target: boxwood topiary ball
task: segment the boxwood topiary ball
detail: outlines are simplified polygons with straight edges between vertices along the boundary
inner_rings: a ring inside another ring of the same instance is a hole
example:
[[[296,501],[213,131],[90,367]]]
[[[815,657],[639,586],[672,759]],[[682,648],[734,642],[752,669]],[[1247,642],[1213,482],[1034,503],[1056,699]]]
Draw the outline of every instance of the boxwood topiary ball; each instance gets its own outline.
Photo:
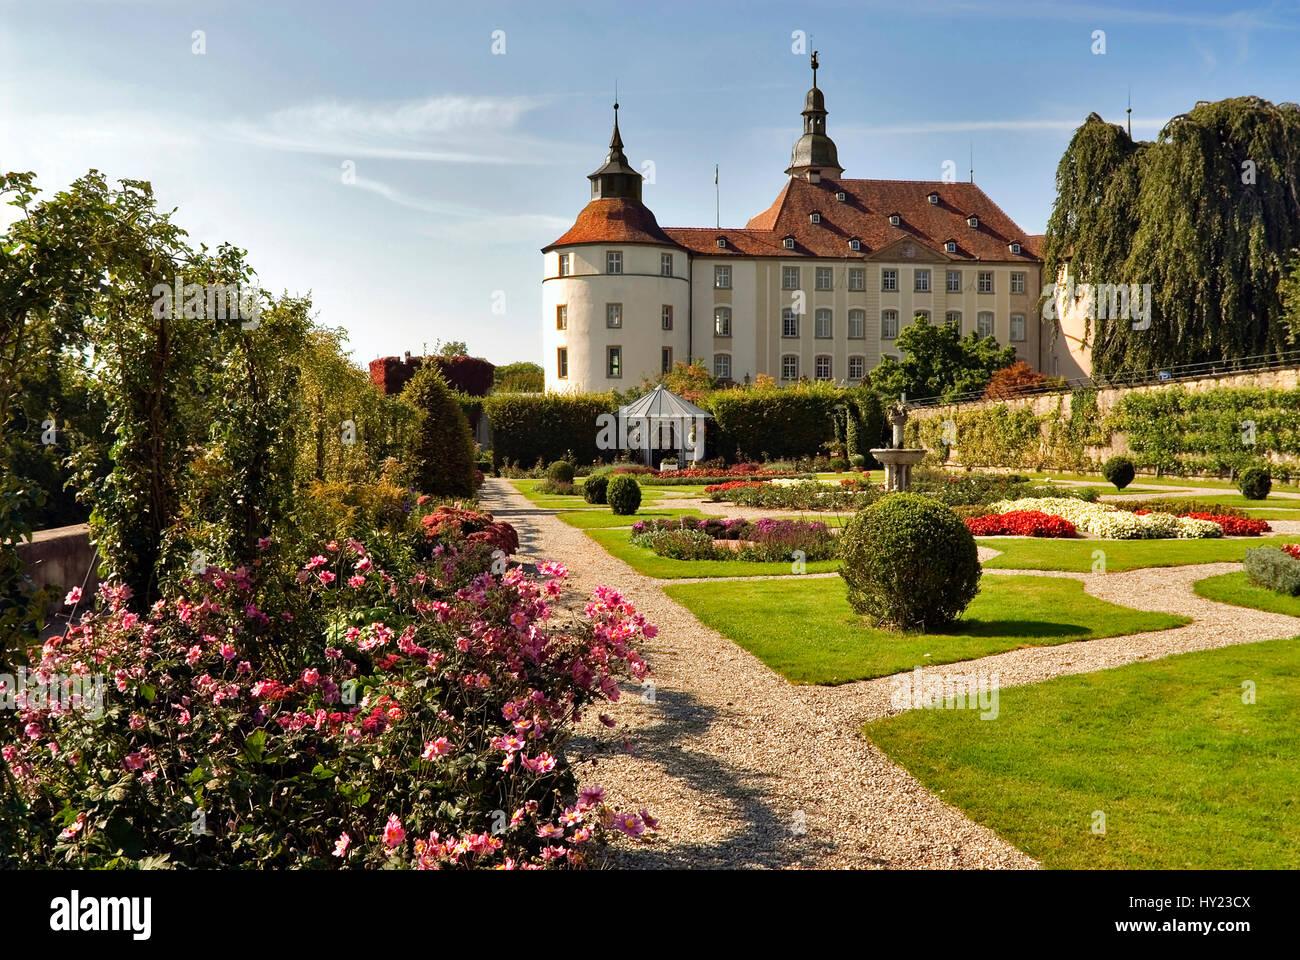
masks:
[[[584,500],[589,503],[596,504],[605,504],[608,479],[608,475],[601,474],[587,477],[582,486]]]
[[[575,469],[573,464],[567,461],[562,460],[558,460],[551,463],[547,469],[547,478],[553,481],[561,483],[572,483],[575,475]]]
[[[962,520],[953,511],[929,498],[914,494],[898,493],[887,495],[849,520],[840,539],[841,574],[848,585],[850,605],[873,625],[893,630],[930,630],[949,625],[960,616],[978,592],[981,573],[975,540]]]
[[[1135,468],[1133,463],[1129,458],[1122,456],[1114,456],[1105,461],[1101,470],[1103,477],[1114,485],[1118,490],[1122,490],[1131,483],[1135,476]]]
[[[635,514],[640,505],[642,497],[640,486],[634,477],[620,474],[610,478],[606,487],[606,499],[614,515],[630,515]]]
[[[1271,489],[1271,475],[1268,469],[1260,467],[1249,467],[1239,475],[1238,486],[1243,497],[1250,500],[1262,500],[1267,498]]]

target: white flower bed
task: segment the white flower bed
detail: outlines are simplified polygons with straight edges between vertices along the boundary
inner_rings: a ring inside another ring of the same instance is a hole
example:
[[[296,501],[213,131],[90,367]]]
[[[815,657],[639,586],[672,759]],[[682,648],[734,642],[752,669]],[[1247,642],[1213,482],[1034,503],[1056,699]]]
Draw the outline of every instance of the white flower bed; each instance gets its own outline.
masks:
[[[1214,522],[1179,517],[1164,513],[1153,513],[1141,516],[1105,503],[1092,503],[1072,498],[1050,498],[1028,498],[1012,501],[1000,501],[992,505],[991,510],[996,513],[1033,510],[1060,517],[1069,521],[1079,530],[1103,539],[1162,539],[1171,538],[1186,539],[1222,537],[1223,528]]]
[[[839,480],[835,479],[784,478],[779,478],[766,481],[775,486],[790,487],[805,484],[820,486],[837,487],[841,485]]]

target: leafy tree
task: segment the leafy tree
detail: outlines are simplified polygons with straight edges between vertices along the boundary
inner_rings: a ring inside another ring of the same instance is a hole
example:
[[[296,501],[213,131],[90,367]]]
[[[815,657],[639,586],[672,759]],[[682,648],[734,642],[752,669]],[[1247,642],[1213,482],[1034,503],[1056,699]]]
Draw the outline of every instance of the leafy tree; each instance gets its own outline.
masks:
[[[960,394],[982,390],[996,371],[1015,362],[1016,352],[1014,346],[1001,347],[993,336],[980,337],[973,331],[963,339],[957,325],[949,321],[935,326],[922,314],[918,314],[911,325],[900,332],[895,344],[904,353],[901,361],[886,357],[871,374],[871,385],[881,396],[895,398],[905,393],[909,398],[937,397],[950,398]]]
[[[417,487],[422,493],[437,497],[469,497],[473,495],[476,465],[475,447],[467,420],[454,394],[434,365],[426,364],[417,371],[401,395],[417,411],[409,456],[407,462]]]
[[[989,399],[1008,399],[1042,386],[1048,383],[1048,378],[1040,372],[1035,370],[1027,363],[1021,360],[1009,366],[996,371],[985,389],[984,398]]]
[[[467,344],[463,341],[450,341],[444,342],[440,340],[435,342],[434,355],[448,359],[460,356],[468,356]]]
[[[1288,324],[1278,322],[1283,261],[1300,239],[1300,109],[1294,104],[1276,105],[1255,96],[1204,103],[1168,122],[1154,142],[1134,143],[1122,128],[1092,114],[1076,132],[1057,169],[1058,197],[1046,231],[1044,282],[1063,276],[1066,267],[1075,283],[1152,284],[1150,323],[1111,318],[1089,321],[1086,338],[1091,340],[1094,371],[1100,374],[1263,354],[1288,348],[1293,338]]]
[[[518,362],[494,368],[494,389],[499,392],[522,392],[539,393],[544,391],[544,370],[540,365],[530,362]]]

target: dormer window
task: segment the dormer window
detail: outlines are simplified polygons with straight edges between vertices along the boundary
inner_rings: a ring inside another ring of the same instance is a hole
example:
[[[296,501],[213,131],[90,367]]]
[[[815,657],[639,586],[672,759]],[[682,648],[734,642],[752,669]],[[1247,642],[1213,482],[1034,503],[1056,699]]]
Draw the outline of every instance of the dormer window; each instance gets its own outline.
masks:
[[[727,242],[725,237],[717,237],[716,244],[718,248],[726,248]]]
[[[889,221],[892,226],[900,226],[900,215],[896,213],[889,215]]]
[[[821,221],[821,217],[819,212],[812,212],[810,215],[810,222],[814,224],[819,224]]]
[[[795,245],[794,237],[786,236],[783,241],[783,246],[787,249],[794,249]]]
[[[928,200],[930,204],[935,205],[939,205],[939,195],[936,193],[930,193],[928,196]]]
[[[1009,246],[1010,252],[1013,254],[1019,255],[1021,252],[1021,246],[1019,242],[1012,242]]]
[[[846,193],[843,191],[838,191],[835,195],[837,201],[842,203],[846,202]]]
[[[950,254],[956,253],[957,249],[957,243],[953,240],[948,240],[945,244],[945,251]]]
[[[967,222],[969,227],[974,229],[979,227],[979,221],[978,216],[972,215],[967,218]]]
[[[861,250],[861,244],[860,239],[854,238],[849,240],[849,246],[851,250],[856,252]]]

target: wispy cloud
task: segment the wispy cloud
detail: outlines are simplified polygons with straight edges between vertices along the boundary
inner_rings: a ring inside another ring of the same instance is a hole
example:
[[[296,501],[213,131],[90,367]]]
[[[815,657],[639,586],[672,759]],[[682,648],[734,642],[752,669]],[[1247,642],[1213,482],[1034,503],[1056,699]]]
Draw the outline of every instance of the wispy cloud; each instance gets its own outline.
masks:
[[[422,232],[437,240],[464,244],[507,243],[542,237],[544,242],[554,238],[572,225],[572,217],[567,218],[538,214],[521,215],[489,216],[457,223],[443,224]]]
[[[514,97],[441,95],[424,98],[383,103],[328,100],[281,109],[256,120],[241,120],[226,124],[225,135],[234,141],[277,150],[360,157],[455,163],[546,163],[556,146],[518,132],[520,119],[549,101],[544,97],[528,95]]]

